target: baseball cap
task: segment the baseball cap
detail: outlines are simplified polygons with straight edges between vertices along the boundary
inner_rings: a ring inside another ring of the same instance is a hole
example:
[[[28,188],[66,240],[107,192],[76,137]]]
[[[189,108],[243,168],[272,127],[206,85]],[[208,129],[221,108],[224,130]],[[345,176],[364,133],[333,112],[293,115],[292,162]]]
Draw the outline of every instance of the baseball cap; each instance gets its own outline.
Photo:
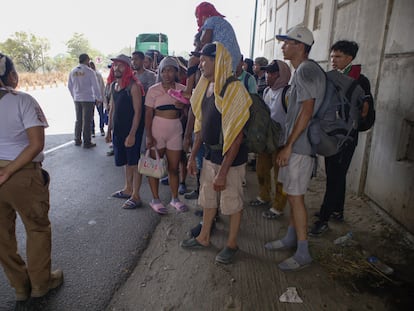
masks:
[[[129,57],[124,54],[121,54],[114,58],[111,58],[111,61],[119,61],[124,63],[130,66],[131,66],[131,61],[130,57]]]
[[[281,40],[279,41],[288,40],[295,40],[299,42],[303,43],[309,46],[312,46],[314,42],[313,34],[312,33],[308,28],[304,26],[299,25],[292,28],[288,31],[286,35],[276,35],[276,39]]]
[[[273,73],[274,72],[279,72],[279,68],[278,64],[276,60],[273,60],[269,65],[260,67],[261,70],[265,70],[265,71]]]
[[[216,55],[216,45],[213,43],[207,43],[202,49],[202,50],[198,52],[196,51],[191,52],[191,54],[198,57],[202,55],[206,56],[215,57]]]

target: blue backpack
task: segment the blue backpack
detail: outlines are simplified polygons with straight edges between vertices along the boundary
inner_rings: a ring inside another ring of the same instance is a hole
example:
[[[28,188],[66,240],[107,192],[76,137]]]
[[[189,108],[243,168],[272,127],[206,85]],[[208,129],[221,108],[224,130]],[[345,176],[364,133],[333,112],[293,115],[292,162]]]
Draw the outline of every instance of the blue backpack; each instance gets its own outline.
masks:
[[[323,156],[328,157],[336,154],[349,144],[354,142],[357,138],[358,132],[358,128],[361,117],[361,111],[365,96],[363,89],[359,86],[358,81],[336,70],[326,72],[315,62],[324,73],[326,80],[326,89],[323,102],[310,122],[309,126],[308,135],[314,153]]]

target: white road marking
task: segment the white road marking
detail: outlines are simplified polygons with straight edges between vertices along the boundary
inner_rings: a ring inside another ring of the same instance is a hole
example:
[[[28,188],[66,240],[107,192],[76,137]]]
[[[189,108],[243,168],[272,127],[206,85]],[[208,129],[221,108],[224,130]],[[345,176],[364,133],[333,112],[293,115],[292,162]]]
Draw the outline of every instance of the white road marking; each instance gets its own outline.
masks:
[[[45,155],[49,153],[53,152],[57,150],[65,147],[69,145],[73,145],[74,143],[73,141],[69,141],[69,142],[63,144],[47,150],[44,153]]]

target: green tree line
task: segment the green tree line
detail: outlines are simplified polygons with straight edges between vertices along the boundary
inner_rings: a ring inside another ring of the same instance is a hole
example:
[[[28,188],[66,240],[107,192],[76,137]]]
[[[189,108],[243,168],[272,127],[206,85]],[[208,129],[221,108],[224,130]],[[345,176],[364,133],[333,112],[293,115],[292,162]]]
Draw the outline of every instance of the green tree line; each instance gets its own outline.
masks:
[[[47,54],[50,50],[50,43],[48,39],[37,36],[31,33],[21,32],[15,32],[12,36],[3,42],[0,42],[0,52],[9,56],[12,58],[19,72],[40,73],[46,73],[54,71],[61,72],[66,72],[71,70],[78,62],[79,54],[86,53],[93,59],[98,56],[110,59],[111,55],[105,56],[96,49],[91,47],[88,39],[82,34],[78,33],[74,33],[72,37],[65,43],[66,47],[66,51],[62,51],[62,53],[52,58]]]

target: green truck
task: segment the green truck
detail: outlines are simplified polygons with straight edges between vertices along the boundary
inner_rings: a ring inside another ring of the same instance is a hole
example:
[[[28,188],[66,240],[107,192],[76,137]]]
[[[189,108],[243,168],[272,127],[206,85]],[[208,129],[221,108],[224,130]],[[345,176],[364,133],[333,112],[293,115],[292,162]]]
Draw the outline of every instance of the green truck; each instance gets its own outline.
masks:
[[[167,35],[160,33],[144,33],[140,34],[136,37],[135,48],[136,51],[140,51],[144,53],[145,53],[149,50],[156,50],[160,52],[164,56],[168,55],[168,39]]]

